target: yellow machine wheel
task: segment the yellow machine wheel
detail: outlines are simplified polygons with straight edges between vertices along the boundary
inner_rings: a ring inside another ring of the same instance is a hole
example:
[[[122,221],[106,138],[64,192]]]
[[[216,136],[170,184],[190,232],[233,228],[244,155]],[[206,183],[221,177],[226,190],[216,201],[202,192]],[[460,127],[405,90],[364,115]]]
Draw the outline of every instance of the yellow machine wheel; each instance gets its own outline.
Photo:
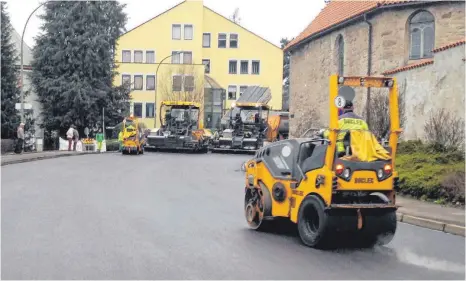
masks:
[[[393,239],[396,231],[397,225],[396,211],[391,211],[381,215],[372,215],[364,217],[364,225],[362,230],[359,234],[358,240],[360,247],[371,247],[377,245],[381,246],[390,243]]]
[[[262,192],[257,189],[253,188],[252,189],[246,188],[245,197],[244,208],[246,220],[250,228],[261,231],[267,230],[271,223],[271,221],[263,218],[266,218],[267,213],[269,213],[268,208],[271,208],[267,204],[267,199],[263,202],[261,194]]]
[[[311,195],[303,200],[300,207],[298,217],[298,232],[301,239],[304,244],[310,247],[319,248],[323,248],[327,246],[330,239],[329,215],[325,213],[325,206],[321,199],[314,195]]]
[[[378,245],[385,245],[391,242],[395,234],[397,225],[396,215],[396,211],[390,211],[383,213],[383,210],[369,210],[367,214],[363,212],[362,217],[362,228],[357,230],[358,217],[354,209],[354,214],[340,215],[332,215],[325,211],[325,206],[322,200],[314,194],[306,198],[301,204],[298,216],[298,232],[301,239],[304,244],[310,247],[322,249],[332,248],[336,248],[341,246],[346,247],[369,248]]]

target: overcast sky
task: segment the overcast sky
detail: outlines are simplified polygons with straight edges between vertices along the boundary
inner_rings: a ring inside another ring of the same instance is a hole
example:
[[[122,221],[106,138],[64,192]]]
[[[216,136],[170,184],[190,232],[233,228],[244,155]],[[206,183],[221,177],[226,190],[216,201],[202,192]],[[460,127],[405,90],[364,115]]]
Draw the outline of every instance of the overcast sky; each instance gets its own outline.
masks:
[[[204,5],[227,17],[234,13],[235,8],[239,8],[239,16],[241,20],[241,25],[275,44],[279,46],[280,38],[285,37],[291,38],[298,35],[320,11],[325,5],[324,0],[204,0]],[[128,22],[126,26],[128,30],[183,1],[184,0],[120,0],[120,2],[127,4],[126,11],[128,15]],[[7,0],[8,4],[8,10],[13,26],[21,36],[24,25],[29,15],[43,0]],[[34,46],[34,38],[40,31],[41,22],[36,16],[44,12],[41,7],[31,18],[25,31],[25,42],[30,46]]]

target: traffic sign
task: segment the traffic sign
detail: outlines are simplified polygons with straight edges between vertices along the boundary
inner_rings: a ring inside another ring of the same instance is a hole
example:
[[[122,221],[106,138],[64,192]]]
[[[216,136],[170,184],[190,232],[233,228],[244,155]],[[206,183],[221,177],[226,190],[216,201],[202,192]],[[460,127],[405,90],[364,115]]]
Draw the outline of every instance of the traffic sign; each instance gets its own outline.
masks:
[[[337,96],[334,101],[336,107],[338,108],[342,108],[344,107],[346,102],[345,98],[341,96]]]

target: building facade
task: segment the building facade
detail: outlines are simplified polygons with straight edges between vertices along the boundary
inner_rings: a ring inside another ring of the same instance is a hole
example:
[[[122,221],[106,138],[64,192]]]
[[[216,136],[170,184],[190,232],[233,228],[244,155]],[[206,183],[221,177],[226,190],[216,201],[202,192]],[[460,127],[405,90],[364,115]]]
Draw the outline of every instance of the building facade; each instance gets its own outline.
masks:
[[[165,99],[186,100],[193,100],[203,103],[206,74],[225,90],[226,102],[225,106],[229,107],[231,102],[235,101],[248,86],[265,86],[271,89],[273,97],[269,104],[276,109],[281,109],[282,101],[282,70],[283,54],[281,49],[203,5],[203,1],[187,0],[127,32],[119,38],[116,54],[119,75],[115,79],[116,86],[127,82],[132,88],[131,112],[136,116],[140,117],[149,128],[160,126],[156,104]]]
[[[33,56],[31,48],[23,41],[23,74],[24,72],[23,81],[23,88],[25,95],[25,104],[29,104],[32,108],[32,117],[34,120],[34,133],[36,137],[43,138],[44,134],[43,130],[40,126],[42,118],[41,116],[42,108],[41,104],[38,100],[37,94],[34,90],[31,83],[30,74],[32,70],[31,63]],[[18,69],[21,67],[21,60],[20,56],[21,48],[21,35],[14,29],[11,37],[14,44],[17,56],[16,65]],[[25,110],[26,114],[29,110]],[[20,81],[20,77],[18,77],[19,82]]]
[[[350,1],[332,0],[302,33],[284,49],[291,52],[290,81],[290,131],[293,136],[299,135],[308,126],[328,126],[329,103],[328,98],[328,82],[330,74],[338,74],[346,76],[357,75],[369,75],[397,77],[400,89],[405,97],[405,138],[421,138],[425,119],[433,109],[445,107],[460,116],[464,116],[464,49],[465,29],[465,3],[461,1]],[[356,111],[362,115],[367,103],[367,91],[357,88],[355,102]],[[378,93],[374,90],[370,90],[372,98]]]

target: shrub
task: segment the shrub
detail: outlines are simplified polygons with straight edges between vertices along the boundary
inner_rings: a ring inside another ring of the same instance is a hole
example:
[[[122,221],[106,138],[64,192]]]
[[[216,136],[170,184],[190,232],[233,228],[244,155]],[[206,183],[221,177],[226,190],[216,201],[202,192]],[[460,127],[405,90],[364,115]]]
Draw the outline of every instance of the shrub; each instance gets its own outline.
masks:
[[[456,116],[449,111],[443,108],[436,111],[431,111],[429,118],[424,126],[424,130],[427,142],[436,147],[437,150],[449,151],[454,150],[464,150],[465,121],[460,117]]]
[[[106,151],[118,151],[119,147],[119,144],[118,139],[107,139],[106,142]]]
[[[14,139],[1,139],[1,152],[2,154],[14,151],[15,141]]]
[[[444,152],[434,145],[428,144],[424,144],[419,141],[409,141],[400,143],[398,147],[398,155],[396,159],[397,170],[399,171],[400,183],[400,193],[413,196],[413,197],[439,201],[465,204],[465,183],[464,179],[465,173],[465,161],[464,154],[458,150]]]

